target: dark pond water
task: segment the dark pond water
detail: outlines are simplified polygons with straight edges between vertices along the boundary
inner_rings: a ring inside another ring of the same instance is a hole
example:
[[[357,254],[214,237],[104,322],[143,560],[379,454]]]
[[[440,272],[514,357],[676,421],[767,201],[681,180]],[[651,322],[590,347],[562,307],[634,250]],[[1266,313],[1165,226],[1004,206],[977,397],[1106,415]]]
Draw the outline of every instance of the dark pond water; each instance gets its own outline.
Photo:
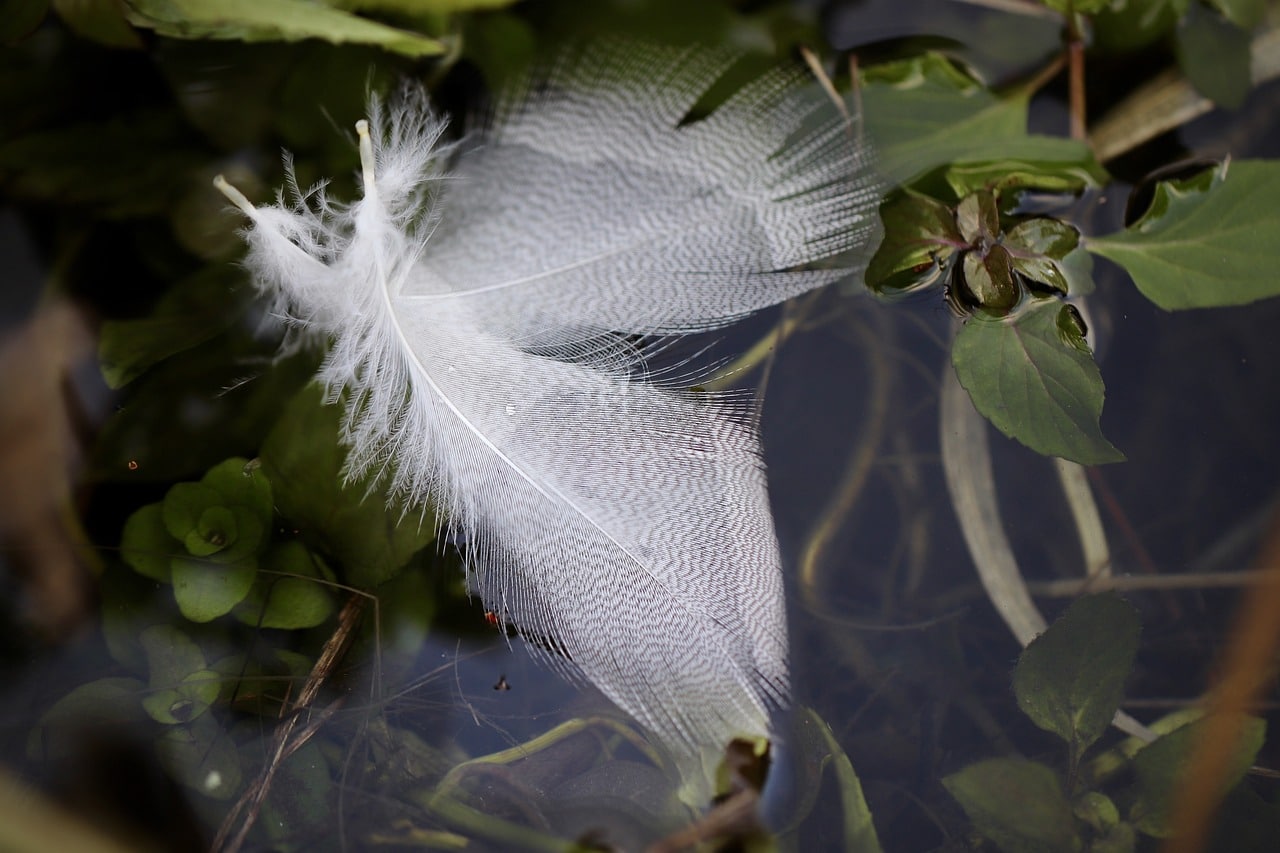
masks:
[[[855,767],[886,851],[966,849],[966,820],[939,780],[972,762],[1013,751],[1054,763],[1061,747],[1017,712],[1009,681],[1020,647],[986,599],[950,503],[939,450],[939,397],[956,320],[935,291],[889,304],[848,285],[813,294],[715,335],[717,355],[744,352],[784,319],[800,322],[766,362],[737,377],[762,395],[760,425],[787,585],[796,704],[820,714]],[[564,682],[520,642],[508,642],[461,593],[459,561],[448,546],[431,546],[412,565],[450,610],[415,621],[401,613],[376,655],[366,627],[316,704],[317,733],[286,765],[249,849],[446,848],[471,835],[480,850],[536,847],[544,837],[579,838],[634,850],[680,827],[685,817],[672,787],[602,698]],[[1169,314],[1143,300],[1120,270],[1098,259],[1087,311],[1108,392],[1102,427],[1129,461],[1089,471],[1117,575],[1220,574],[1250,569],[1277,507],[1280,412],[1280,304]],[[0,697],[0,760],[24,779],[54,791],[84,815],[109,815],[147,828],[174,850],[206,844],[233,800],[200,796],[166,779],[153,758],[157,726],[132,723],[50,745],[33,725],[74,686],[119,673],[93,618],[60,642],[42,646],[9,626],[4,639],[6,689]],[[841,50],[926,35],[998,81],[1025,75],[1055,51],[1057,25],[955,3],[873,3],[822,5],[821,26]],[[1142,646],[1124,707],[1144,721],[1195,700],[1212,681],[1238,589],[1127,592],[1143,619]],[[1033,584],[1080,576],[1077,531],[1051,463],[991,431],[990,441],[1002,523],[1024,575]],[[842,803],[830,771],[818,782],[824,753],[798,711],[778,770],[765,793],[765,812],[789,849],[841,849]],[[1181,156],[1274,157],[1277,87],[1260,87],[1235,113],[1216,112],[1122,159],[1115,171],[1126,182]],[[102,583],[90,597],[110,606],[123,570],[114,547],[127,514],[162,495],[167,482],[115,478],[85,483],[76,494]],[[13,205],[0,212],[0,250],[12,278],[4,293],[7,326],[30,309],[31,295],[53,271],[47,254],[62,223],[49,210]],[[1091,234],[1119,229],[1130,184],[1119,183],[1074,202],[1066,216]],[[271,716],[246,713],[234,719],[246,781],[274,748]],[[108,259],[137,255],[138,233],[110,224],[89,239]],[[1066,128],[1060,92],[1052,88],[1031,110],[1035,129],[1058,134]],[[87,447],[110,394],[90,377],[73,386],[85,401]],[[328,632],[265,634],[264,644],[313,654]],[[1089,78],[1101,102],[1114,97],[1104,79],[1119,68],[1100,60]],[[1046,596],[1036,600],[1051,620],[1070,599]],[[25,557],[21,543],[6,552],[5,564],[17,572]],[[1276,768],[1280,754],[1268,743],[1257,763]],[[5,599],[18,603],[22,585],[9,573]],[[438,792],[450,784],[466,794],[442,804]],[[449,775],[449,769],[477,756],[498,756]],[[218,381],[206,380],[189,393],[207,397]],[[1274,782],[1261,781],[1258,792],[1274,803]],[[298,689],[305,671],[278,675]],[[208,786],[216,765],[196,761]],[[164,268],[152,257],[126,269]]]

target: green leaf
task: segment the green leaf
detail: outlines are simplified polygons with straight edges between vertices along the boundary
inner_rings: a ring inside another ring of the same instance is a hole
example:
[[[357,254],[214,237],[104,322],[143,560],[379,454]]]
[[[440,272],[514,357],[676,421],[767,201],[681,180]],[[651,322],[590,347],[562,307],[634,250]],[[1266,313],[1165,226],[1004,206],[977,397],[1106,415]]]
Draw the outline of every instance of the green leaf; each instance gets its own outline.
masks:
[[[993,245],[984,253],[974,250],[965,254],[963,260],[963,279],[960,283],[964,291],[962,300],[969,304],[985,309],[989,312],[1003,314],[1017,304],[1020,290],[1014,280],[1008,251],[1001,245]]]
[[[1098,168],[1086,144],[1056,137],[1030,136],[1026,133],[1028,96],[1025,92],[998,98],[939,54],[928,55],[868,68],[863,74],[861,94],[866,126],[877,145],[879,169],[890,179],[904,184],[939,166],[961,162],[985,162],[1010,158],[1026,163],[1075,164],[1090,170]]]
[[[1013,269],[1034,283],[1066,295],[1082,295],[1092,291],[1091,261],[1087,253],[1080,246],[1080,234],[1074,227],[1060,221],[1043,217],[1036,217],[1019,223],[1005,234],[1003,243],[1010,253]]]
[[[416,57],[442,54],[445,50],[445,43],[417,33],[388,26],[306,0],[159,0],[130,0],[128,14],[130,22],[136,26],[152,29],[162,36],[191,39],[231,39],[249,42],[266,41],[295,41],[314,38],[337,44],[350,43],[373,45],[395,52]]]
[[[270,482],[258,463],[241,457],[233,457],[211,468],[201,480],[202,484],[214,490],[221,498],[224,505],[244,507],[265,524],[270,524],[273,510],[273,500]]]
[[[984,238],[993,239],[1001,233],[998,208],[994,194],[988,190],[979,190],[964,197],[957,206],[955,218],[957,227],[966,243],[976,243]]]
[[[50,6],[50,0],[8,0],[4,3],[0,17],[0,44],[8,45],[23,39],[36,29],[44,19]]]
[[[817,773],[819,777],[828,765],[832,766],[840,790],[844,823],[843,842],[840,849],[854,853],[881,853],[881,847],[869,807],[866,802],[860,781],[847,755],[839,744],[827,723],[815,711],[806,707],[801,710],[803,744],[805,754],[812,756],[819,762]]]
[[[71,30],[81,37],[112,48],[140,49],[143,45],[138,33],[130,27],[125,18],[124,5],[120,0],[53,0],[53,8]]]
[[[1099,46],[1105,50],[1118,53],[1134,51],[1151,44],[1171,32],[1188,8],[1189,0],[1123,0],[1099,12],[1093,19],[1094,29]]]
[[[228,328],[237,314],[231,309],[239,306],[235,287],[242,281],[242,274],[230,265],[210,265],[175,285],[156,306],[149,318],[104,322],[101,330],[99,357],[102,373],[110,387],[118,389],[129,383],[155,363],[202,343]]]
[[[1133,760],[1138,780],[1138,799],[1133,808],[1132,819],[1140,831],[1158,837],[1169,837],[1172,831],[1172,810],[1177,790],[1185,781],[1186,767],[1203,733],[1208,720],[1199,720],[1165,735],[1143,748]],[[1231,752],[1221,793],[1225,794],[1239,782],[1253,763],[1265,739],[1266,723],[1258,718],[1236,715],[1238,738]]]
[[[1251,61],[1251,41],[1249,33],[1199,3],[1193,3],[1185,16],[1177,25],[1175,46],[1179,66],[1197,90],[1218,105],[1230,109],[1237,109],[1242,105],[1252,86]]]
[[[208,622],[229,612],[248,595],[256,577],[256,562],[249,560],[233,563],[223,563],[190,558],[177,558],[172,561],[172,579],[175,598],[184,617],[198,623]]]
[[[1072,809],[1058,778],[1049,767],[1020,758],[996,758],[973,764],[943,779],[944,786],[960,804],[978,832],[1006,853],[1073,853],[1081,848]]]
[[[170,560],[181,553],[182,543],[170,534],[163,518],[162,504],[154,503],[142,507],[129,516],[124,525],[121,542],[121,558],[131,567],[140,574],[163,583],[169,583],[171,579]]]
[[[27,743],[28,756],[34,761],[58,760],[73,755],[83,756],[84,740],[83,736],[87,728],[101,729],[115,725],[128,726],[146,719],[139,700],[145,693],[145,684],[136,678],[110,677],[93,681],[75,688],[56,702],[41,718],[38,725],[32,728]]]
[[[1064,14],[1070,14],[1074,13],[1088,15],[1095,13],[1105,8],[1113,2],[1113,0],[1040,0],[1046,6]]]
[[[268,554],[250,595],[235,608],[234,615],[244,623],[265,628],[298,629],[313,627],[322,623],[332,614],[334,607],[333,599],[314,558],[301,542],[288,542],[277,546]]]
[[[962,385],[969,393],[976,408],[1004,434],[1045,455],[1060,456],[1086,465],[1123,460],[1123,456],[1101,433],[1098,423],[1105,395],[1101,375],[1084,340],[1083,327],[1073,309],[1055,300],[1034,300],[1005,319],[991,319],[979,314],[970,317],[953,342],[952,361]]]
[[[29,133],[0,144],[0,186],[13,197],[65,207],[77,207],[104,218],[117,219],[154,215],[165,210],[182,188],[181,177],[204,165],[208,154],[196,147],[178,116],[165,110],[118,117],[106,122],[86,123]]]
[[[1144,295],[1160,307],[1170,310],[1244,304],[1280,294],[1280,206],[1274,202],[1280,195],[1280,162],[1243,160],[1226,163],[1212,173],[1207,189],[1203,178],[1158,183],[1152,205],[1142,218],[1120,233],[1087,239],[1085,248],[1124,267]]]
[[[1210,4],[1221,12],[1229,20],[1244,29],[1251,29],[1259,24],[1263,20],[1266,10],[1266,0],[1209,0]]]
[[[324,405],[322,389],[312,384],[292,399],[261,449],[261,462],[271,481],[280,513],[341,565],[345,582],[371,589],[396,574],[416,552],[434,539],[435,523],[429,511],[424,515],[415,509],[404,514],[398,506],[388,507],[382,491],[368,479],[344,485],[343,467],[346,453],[339,443],[340,407]]]
[[[184,726],[173,726],[166,729],[157,741],[157,749],[162,763],[179,782],[213,799],[228,800],[236,794],[242,779],[239,754],[234,742],[218,723],[212,714],[205,714]]]
[[[1081,598],[1072,603],[1061,617],[1023,650],[1012,680],[1019,707],[1041,728],[1056,734],[1072,746],[1073,754],[1078,756],[1106,731],[1123,697],[1124,684],[1135,658],[1140,627],[1137,612],[1127,603],[1112,593]]]
[[[965,241],[957,229],[955,216],[949,207],[929,197],[908,190],[893,196],[881,206],[880,214],[885,228],[884,238],[868,266],[865,277],[868,287],[877,293],[906,290],[926,285],[937,279],[943,265],[957,249],[965,246]]]
[[[333,0],[332,5],[350,11],[371,11],[409,15],[439,14],[501,8],[512,5],[517,0]]]
[[[1032,190],[1051,193],[1076,193],[1086,188],[1101,186],[1109,180],[1106,171],[1090,157],[1082,162],[1078,159],[1059,162],[1044,160],[1034,162],[1012,158],[998,160],[965,162],[947,167],[943,173],[943,179],[958,198],[980,189],[999,190]]]

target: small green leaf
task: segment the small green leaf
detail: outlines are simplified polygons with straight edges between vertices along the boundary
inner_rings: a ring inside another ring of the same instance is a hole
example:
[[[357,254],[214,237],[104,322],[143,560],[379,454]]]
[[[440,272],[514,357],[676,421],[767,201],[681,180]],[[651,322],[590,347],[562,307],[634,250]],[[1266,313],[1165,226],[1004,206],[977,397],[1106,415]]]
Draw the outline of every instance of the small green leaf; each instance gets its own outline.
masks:
[[[1019,223],[1005,234],[1003,243],[1010,252],[1013,269],[1034,283],[1064,294],[1080,295],[1092,291],[1091,262],[1086,252],[1081,249],[1079,232],[1070,225],[1050,218],[1036,217]]]
[[[978,314],[970,317],[953,342],[952,361],[960,381],[970,395],[976,408],[1006,435],[1043,454],[1066,458],[1086,465],[1123,460],[1123,455],[1103,437],[1098,425],[1104,394],[1102,379],[1079,327],[1070,322],[1075,310],[1054,300],[1034,300],[1005,319],[991,319]]]
[[[179,782],[215,800],[228,800],[238,792],[242,778],[239,753],[234,742],[218,723],[213,714],[205,714],[182,726],[171,726],[162,733],[156,745],[162,763]]]
[[[263,568],[249,596],[234,609],[234,616],[244,623],[265,628],[298,629],[313,627],[322,623],[332,614],[334,607],[333,599],[314,558],[301,542],[284,543],[272,549],[264,561]]]
[[[250,593],[256,574],[256,563],[251,560],[234,563],[221,563],[190,558],[177,558],[172,561],[172,579],[175,598],[184,617],[198,623],[208,622],[229,612]]]
[[[215,3],[207,0],[129,0],[128,18],[134,26],[152,29],[162,36],[191,39],[231,39],[249,42],[266,41],[295,41],[314,38],[337,44],[352,43],[372,45],[414,57],[436,55],[445,52],[445,43],[411,31],[394,28],[307,0],[219,0]]]
[[[184,539],[184,544],[188,552],[194,556],[208,556],[222,550],[236,540],[238,532],[234,513],[225,507],[215,506],[204,510],[194,527]]]
[[[396,574],[418,550],[433,540],[436,526],[429,512],[424,515],[416,509],[404,516],[398,507],[388,507],[382,491],[367,480],[344,485],[345,450],[339,443],[340,406],[323,404],[323,391],[315,384],[301,391],[288,405],[260,451],[263,469],[268,473],[281,514],[301,530],[304,537],[341,563],[344,580],[353,585],[371,589]]]
[[[177,483],[169,489],[162,504],[162,513],[165,526],[169,534],[180,541],[185,541],[188,535],[196,530],[200,517],[208,507],[221,505],[222,497],[214,490],[202,483]]]
[[[227,506],[241,506],[252,512],[262,523],[269,524],[272,516],[273,502],[270,482],[257,462],[234,456],[211,468],[201,480],[202,484],[214,490]]]
[[[984,239],[993,239],[1000,234],[999,212],[994,194],[988,190],[979,190],[964,197],[957,205],[955,219],[959,230],[965,242],[972,244]]]
[[[1043,765],[1020,758],[996,758],[973,764],[943,779],[943,784],[962,807],[977,831],[1006,853],[1075,853],[1081,845],[1071,807],[1054,772]]]
[[[1216,104],[1229,109],[1237,109],[1242,105],[1252,86],[1251,65],[1251,41],[1249,33],[1199,3],[1192,3],[1187,15],[1179,22],[1176,32],[1176,53],[1179,66],[1197,90]]]
[[[844,828],[843,842],[840,849],[854,853],[881,853],[881,847],[869,807],[866,802],[861,783],[847,755],[823,718],[810,708],[803,708],[801,712],[802,728],[802,744],[805,753],[818,763],[817,773],[819,777],[828,764],[832,767],[841,793]]]
[[[880,213],[885,229],[885,236],[868,266],[865,278],[869,288],[878,293],[906,290],[932,283],[937,277],[944,262],[965,243],[957,228],[954,214],[947,206],[929,197],[908,190],[890,198],[881,208]]]
[[[1104,594],[1077,599],[1056,622],[1026,647],[1020,658],[1012,680],[1019,707],[1041,728],[1054,733],[1072,745],[1075,755],[1079,755],[1105,732],[1121,702],[1125,681],[1132,666],[1138,643],[1139,621],[1136,611],[1116,595]]]
[[[1186,767],[1208,721],[1199,720],[1163,736],[1143,748],[1133,760],[1138,780],[1138,798],[1131,816],[1139,831],[1158,837],[1169,837],[1172,831],[1172,810],[1178,787],[1185,782]],[[1237,729],[1238,739],[1231,753],[1221,793],[1225,794],[1238,783],[1253,764],[1265,739],[1266,723],[1258,718],[1236,715],[1239,723]]]
[[[1025,92],[1002,98],[993,94],[942,56],[934,53],[871,67],[863,71],[861,95],[867,129],[878,146],[878,167],[890,180],[905,184],[938,167],[963,162],[987,162],[1009,159],[1026,163],[1077,164],[1091,169],[1097,166],[1086,144],[1057,137],[1027,135],[1026,129],[1028,96]]]
[[[145,684],[136,678],[109,677],[82,684],[57,701],[41,718],[39,724],[32,728],[27,743],[27,755],[34,761],[58,760],[73,755],[83,756],[84,741],[83,736],[87,728],[103,729],[114,725],[129,726],[146,718],[139,701],[145,693]]]
[[[957,284],[963,289],[962,301],[995,314],[1003,314],[1017,304],[1020,290],[1014,280],[1008,252],[1002,246],[994,245],[984,254],[976,250],[965,253],[963,260],[963,280]]]
[[[169,583],[171,578],[170,564],[173,557],[181,553],[182,543],[170,534],[164,521],[162,503],[153,503],[142,507],[129,516],[124,525],[121,542],[121,555],[123,560],[138,573],[163,583]]]
[[[1189,0],[1128,0],[1122,3],[1114,3],[1097,14],[1093,19],[1094,29],[1098,44],[1102,49],[1116,53],[1131,52],[1146,46],[1167,35],[1171,32],[1188,8]]]
[[[1280,206],[1274,202],[1280,195],[1280,162],[1241,160],[1225,164],[1211,174],[1210,188],[1204,189],[1204,178],[1158,183],[1151,207],[1141,219],[1120,233],[1087,239],[1086,248],[1123,266],[1146,297],[1167,310],[1244,304],[1280,294]]]
[[[1064,14],[1077,14],[1090,15],[1102,10],[1111,4],[1114,0],[1040,0],[1046,6]]]
[[[1079,797],[1074,806],[1074,812],[1076,816],[1087,823],[1099,834],[1105,834],[1120,823],[1120,813],[1112,800],[1104,794],[1098,791],[1088,791]]]

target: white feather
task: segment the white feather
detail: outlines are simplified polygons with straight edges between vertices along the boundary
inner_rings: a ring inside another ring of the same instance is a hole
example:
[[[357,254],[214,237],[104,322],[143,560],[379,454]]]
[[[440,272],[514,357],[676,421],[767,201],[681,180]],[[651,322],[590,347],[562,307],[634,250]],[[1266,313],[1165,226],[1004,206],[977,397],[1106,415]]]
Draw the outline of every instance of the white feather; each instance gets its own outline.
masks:
[[[862,246],[874,225],[877,194],[864,157],[835,110],[785,72],[766,74],[700,120],[685,119],[733,58],[720,54],[631,45],[592,49],[563,61],[540,84],[507,96],[487,133],[460,153],[437,145],[444,128],[419,91],[404,92],[388,111],[374,104],[371,133],[359,124],[364,196],[351,206],[330,205],[319,192],[294,204],[255,208],[222,181],[219,185],[253,219],[247,263],[262,288],[305,333],[331,342],[320,376],[334,400],[345,394],[350,474],[382,470],[391,495],[438,506],[470,545],[469,579],[486,606],[517,625],[682,755],[720,749],[734,735],[767,736],[772,712],[788,701],[788,652],[781,572],[757,438],[742,409],[728,398],[682,391],[646,378],[643,352],[621,337],[706,330],[845,275],[849,267],[814,265]]]

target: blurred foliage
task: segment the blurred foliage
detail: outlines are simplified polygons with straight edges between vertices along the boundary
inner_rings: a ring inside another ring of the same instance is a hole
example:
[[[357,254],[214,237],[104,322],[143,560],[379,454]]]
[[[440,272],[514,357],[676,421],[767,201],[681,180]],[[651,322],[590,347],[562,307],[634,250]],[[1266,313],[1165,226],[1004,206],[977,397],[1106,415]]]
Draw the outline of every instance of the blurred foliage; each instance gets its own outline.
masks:
[[[123,496],[118,560],[109,560],[99,582],[105,666],[93,679],[61,687],[25,740],[32,766],[63,766],[87,720],[111,735],[143,731],[160,764],[192,794],[208,835],[269,767],[274,776],[252,839],[269,849],[336,849],[335,804],[352,790],[367,791],[369,807],[352,831],[365,843],[432,848],[467,844],[599,847],[593,825],[644,844],[694,818],[673,796],[672,768],[625,724],[579,719],[510,751],[474,756],[393,712],[377,681],[411,677],[425,638],[439,631],[476,629],[453,550],[433,541],[446,522],[429,507],[390,507],[366,498],[378,481],[347,482],[336,407],[308,382],[322,353],[303,351],[276,358],[278,332],[237,265],[240,223],[209,184],[220,172],[257,201],[283,181],[279,150],[289,149],[302,187],[333,174],[333,197],[351,198],[357,161],[351,130],[369,96],[406,77],[424,80],[461,135],[482,121],[487,97],[567,41],[604,35],[728,46],[758,65],[793,60],[800,45],[822,51],[833,18],[854,5],[769,2],[421,0],[4,0],[0,19],[0,192],[30,228],[58,287],[86,302],[101,317],[99,364],[120,401],[90,451],[94,485]],[[1032,108],[1072,38],[1090,34],[1092,57],[1158,56],[1225,108],[1251,97],[1249,40],[1268,12],[1262,0],[1043,0],[1053,14],[1003,16],[960,34],[932,31],[934,14],[909,37],[853,46],[860,59],[850,79],[835,75],[846,104],[857,104],[886,182],[883,243],[868,249],[867,287],[886,298],[931,291],[958,316],[951,361],[978,409],[1003,432],[1039,452],[1094,464],[1124,458],[1099,427],[1105,386],[1078,303],[1094,289],[1092,254],[1121,265],[1145,297],[1168,311],[1245,304],[1279,294],[1280,169],[1274,161],[1228,160],[1157,184],[1152,199],[1122,231],[1097,235],[1070,213],[1076,200],[1114,180],[1083,140],[1029,130]],[[1117,705],[1138,644],[1136,616],[1118,599],[1084,600],[1024,653],[1013,678],[1018,707],[1067,746],[1063,759],[986,758],[942,780],[963,811],[937,806],[942,834],[954,839],[968,823],[999,849],[1127,851],[1167,832],[1169,797],[1197,725],[1179,718],[1148,748],[1126,742],[1087,761]],[[784,842],[802,845],[840,814],[837,846],[855,850],[900,849],[829,726],[806,710],[796,746],[801,774]],[[369,602],[350,657],[376,661],[374,676],[338,666],[308,712],[367,692],[373,710],[312,732],[270,765],[261,732],[300,712],[295,703],[352,600]],[[1241,784],[1227,801],[1240,850],[1263,849],[1277,809]],[[1263,725],[1251,721],[1232,765],[1237,782],[1263,742]],[[963,667],[953,638],[954,661],[912,660],[902,667],[947,679]],[[1127,91],[1141,82],[1122,73],[1089,85]],[[728,824],[721,837],[761,843],[757,830]],[[995,86],[978,59],[1000,68],[1026,62]]]

